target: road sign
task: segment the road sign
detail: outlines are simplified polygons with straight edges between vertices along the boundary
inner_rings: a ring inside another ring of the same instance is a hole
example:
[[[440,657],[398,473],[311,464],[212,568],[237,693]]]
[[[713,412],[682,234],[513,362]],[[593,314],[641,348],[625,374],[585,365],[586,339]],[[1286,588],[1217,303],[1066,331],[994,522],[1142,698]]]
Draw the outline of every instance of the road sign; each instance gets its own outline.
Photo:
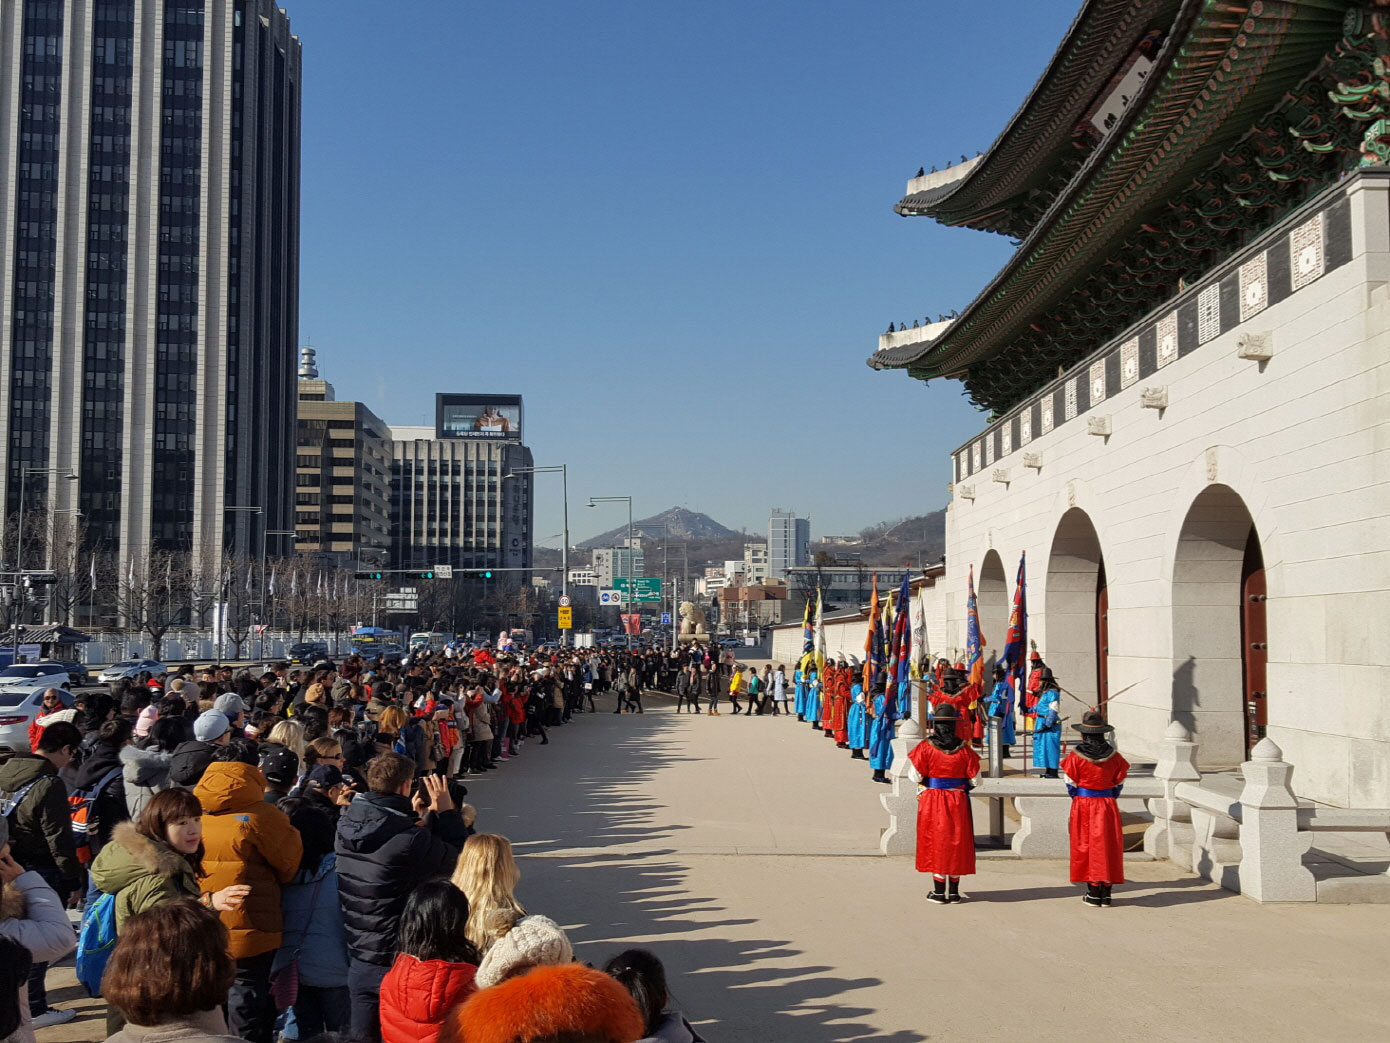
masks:
[[[633,593],[632,599],[635,604],[662,603],[662,577],[638,577],[630,579],[626,577],[615,577],[613,581],[615,589],[620,592],[624,592],[631,586]]]
[[[572,629],[572,607],[565,606],[558,609],[558,625],[559,629],[566,630]]]
[[[609,589],[601,589],[599,592],[599,602],[600,606],[617,606],[623,603],[625,599],[617,590]]]
[[[558,600],[559,607],[566,608],[571,606],[572,602],[569,596],[562,594]]]
[[[672,622],[670,612],[663,612],[660,618],[661,624],[668,625]]]
[[[418,599],[414,593],[386,594],[382,600],[382,606],[385,611],[392,612],[413,612],[418,611]]]
[[[433,567],[434,578],[449,580],[453,579],[453,569],[452,565],[437,565]]]

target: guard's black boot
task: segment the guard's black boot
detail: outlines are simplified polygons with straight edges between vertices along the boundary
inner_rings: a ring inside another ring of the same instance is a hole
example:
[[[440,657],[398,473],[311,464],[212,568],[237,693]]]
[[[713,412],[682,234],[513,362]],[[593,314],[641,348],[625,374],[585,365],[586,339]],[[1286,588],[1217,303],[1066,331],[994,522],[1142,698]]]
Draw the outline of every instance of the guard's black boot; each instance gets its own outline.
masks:
[[[873,777],[873,781],[879,783],[889,783],[889,781],[886,777],[886,769],[874,770]]]
[[[957,903],[962,901],[962,896],[960,895],[959,888],[960,883],[958,879],[950,879],[948,886],[948,901],[952,903]]]
[[[1092,883],[1087,883],[1087,892],[1082,901],[1091,906],[1099,907],[1103,905],[1102,889],[1100,885]]]
[[[1101,902],[1103,906],[1108,907],[1112,904],[1111,894],[1113,885],[1107,884],[1100,885],[1101,897]]]
[[[858,759],[862,760],[866,759],[864,752],[862,748],[855,748],[851,755],[852,759]]]
[[[1002,754],[1005,759],[1011,758],[1012,754],[1010,745],[1002,745]]]
[[[928,901],[934,902],[938,904],[947,904],[949,900],[946,891],[946,880],[933,879],[933,892],[927,896]]]

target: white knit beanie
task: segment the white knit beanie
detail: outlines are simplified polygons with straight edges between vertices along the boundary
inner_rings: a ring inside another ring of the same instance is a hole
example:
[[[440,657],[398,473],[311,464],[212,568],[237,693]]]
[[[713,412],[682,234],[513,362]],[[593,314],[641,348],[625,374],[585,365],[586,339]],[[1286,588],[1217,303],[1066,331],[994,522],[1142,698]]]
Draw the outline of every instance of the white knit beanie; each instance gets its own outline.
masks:
[[[475,976],[478,988],[486,988],[507,979],[515,973],[537,966],[552,966],[573,962],[573,950],[568,938],[558,924],[543,915],[529,915],[517,921],[508,933],[497,940],[488,950]]]

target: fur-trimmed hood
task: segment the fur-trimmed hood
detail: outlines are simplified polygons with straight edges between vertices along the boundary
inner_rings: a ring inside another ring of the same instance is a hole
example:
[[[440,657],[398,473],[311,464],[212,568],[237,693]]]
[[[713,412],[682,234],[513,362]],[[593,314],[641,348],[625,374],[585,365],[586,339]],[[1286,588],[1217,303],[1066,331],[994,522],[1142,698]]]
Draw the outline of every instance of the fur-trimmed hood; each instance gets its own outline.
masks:
[[[0,898],[0,921],[14,919],[26,919],[27,905],[23,892],[12,886],[6,886]]]
[[[164,843],[154,841],[138,832],[132,822],[119,823],[114,829],[110,841],[101,851],[91,867],[92,880],[101,891],[109,893],[118,893],[144,876],[154,875],[171,878],[192,875],[192,869],[186,858]]]

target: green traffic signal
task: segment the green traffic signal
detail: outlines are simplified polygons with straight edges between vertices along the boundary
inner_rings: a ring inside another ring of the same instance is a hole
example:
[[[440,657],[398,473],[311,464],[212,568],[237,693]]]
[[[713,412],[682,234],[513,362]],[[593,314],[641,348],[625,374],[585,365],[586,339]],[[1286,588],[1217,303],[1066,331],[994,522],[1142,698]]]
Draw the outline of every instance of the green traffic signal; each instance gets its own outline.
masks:
[[[354,578],[360,580],[380,580],[384,577],[382,572],[359,571],[354,573]]]
[[[424,579],[432,579],[434,575],[433,571],[423,571],[419,573],[419,578]]]
[[[483,579],[488,579],[492,578],[493,574],[491,570],[486,570],[482,573]]]

